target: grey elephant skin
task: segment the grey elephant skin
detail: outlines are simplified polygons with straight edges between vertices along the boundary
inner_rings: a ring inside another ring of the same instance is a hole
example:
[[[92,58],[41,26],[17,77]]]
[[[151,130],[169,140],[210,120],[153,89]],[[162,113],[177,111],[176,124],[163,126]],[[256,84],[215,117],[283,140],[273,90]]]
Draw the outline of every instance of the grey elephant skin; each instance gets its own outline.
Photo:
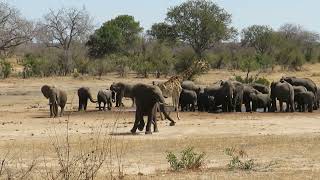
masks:
[[[160,111],[164,113],[165,118],[172,122],[170,124],[171,126],[175,125],[175,122],[169,116],[164,107],[165,101],[161,91],[158,86],[143,84],[137,84],[132,87],[132,97],[135,98],[136,107],[135,120],[133,128],[131,130],[132,134],[136,132],[137,128],[139,128],[139,130],[143,130],[144,124],[143,116],[148,116],[148,117],[145,134],[152,134],[151,129],[151,124],[154,123],[154,131],[156,132],[158,131],[156,118],[157,106],[159,103]]]
[[[57,117],[58,115],[58,107],[59,105],[61,109],[60,116],[62,116],[63,115],[65,106],[67,101],[67,93],[64,91],[53,86],[52,86],[45,85],[41,87],[41,91],[44,96],[48,99],[49,99],[50,111],[50,117]]]
[[[195,109],[197,102],[197,94],[196,92],[192,90],[182,89],[181,93],[180,94],[179,103],[181,106],[181,111],[195,111]]]
[[[116,107],[118,107],[123,106],[123,105],[122,101],[123,97],[127,97],[132,99],[132,106],[134,106],[135,102],[135,100],[132,94],[132,91],[133,85],[125,83],[119,82],[118,83],[114,83],[110,86],[110,90],[116,92]]]
[[[233,96],[232,101],[233,107],[236,112],[241,112],[241,108],[243,103],[244,85],[240,82],[234,81],[232,82],[233,88]]]
[[[82,110],[86,111],[88,102],[89,99],[92,103],[96,103],[98,101],[95,101],[92,97],[91,93],[90,88],[86,87],[82,87],[80,88],[79,88],[77,92],[78,92],[79,104],[78,111]]]
[[[261,84],[255,83],[251,84],[250,84],[253,88],[260,92],[264,94],[269,94],[270,92],[270,91],[269,87]]]
[[[209,97],[207,93],[205,92],[203,88],[201,88],[198,95],[197,99],[197,103],[198,111],[203,112],[203,111],[208,112],[209,108],[208,109],[209,105],[209,101],[208,97]]]
[[[285,81],[289,83],[294,86],[303,86],[309,91],[313,92],[317,100],[317,87],[316,85],[311,79],[307,78],[288,77],[282,77],[280,81]],[[316,102],[314,102],[315,104],[314,103],[314,108],[317,109],[319,108]]]
[[[181,86],[182,88],[187,90],[191,90],[197,93],[197,95],[198,95],[201,89],[200,86],[196,85],[193,81],[187,80],[188,81],[183,81],[181,84]]]
[[[252,111],[257,111],[258,108],[263,108],[265,113],[268,109],[269,113],[271,109],[271,105],[272,101],[269,94],[264,94],[256,90],[251,93],[250,92],[250,97],[252,104]]]
[[[212,86],[205,88],[205,93],[209,94],[207,95],[209,96],[213,96],[215,101],[215,106],[223,105],[222,106],[222,111],[225,112],[231,112],[233,109],[233,104],[232,106],[233,98],[233,86],[231,81],[221,81],[221,84],[219,85]]]
[[[286,111],[289,112],[289,111],[293,112],[295,111],[294,100],[294,90],[292,85],[284,81],[282,82],[272,82],[271,85],[271,92],[272,106],[271,110],[274,112],[277,111],[276,100],[279,100],[280,110],[282,113],[283,111],[283,102],[285,102],[287,107],[286,106]]]
[[[298,106],[298,110],[301,112],[305,112],[307,106],[308,112],[313,112],[313,106],[315,101],[315,97],[313,93],[309,91],[306,92],[300,92],[296,94],[295,95],[295,101],[296,101]]]
[[[246,112],[252,112],[251,101],[250,94],[254,93],[258,90],[255,89],[251,86],[247,84],[244,84],[243,97],[243,103],[245,106]]]
[[[103,110],[106,110],[106,104],[109,111],[110,109],[111,111],[112,106],[112,102],[115,102],[115,92],[108,89],[104,90],[100,90],[97,95],[97,100],[99,108],[99,112],[100,111],[102,110],[101,105],[102,102],[103,104]]]

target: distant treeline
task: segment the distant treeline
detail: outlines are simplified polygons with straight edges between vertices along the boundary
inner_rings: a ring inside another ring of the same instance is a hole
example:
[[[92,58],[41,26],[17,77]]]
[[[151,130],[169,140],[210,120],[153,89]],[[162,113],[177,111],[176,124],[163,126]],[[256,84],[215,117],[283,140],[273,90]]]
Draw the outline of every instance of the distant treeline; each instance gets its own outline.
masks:
[[[20,58],[18,63],[24,67],[20,75],[24,78],[36,76],[67,75],[74,75],[87,74],[101,76],[111,72],[117,72],[122,76],[126,76],[129,71],[134,71],[144,77],[154,74],[158,77],[179,73],[190,67],[193,61],[200,60],[206,60],[211,68],[240,69],[248,73],[246,79],[250,78],[249,73],[255,70],[271,70],[278,64],[284,69],[300,70],[304,63],[314,63],[320,61],[319,33],[309,31],[298,25],[292,24],[285,24],[276,30],[266,25],[253,25],[239,31],[232,27],[232,16],[225,10],[210,0],[190,0],[179,5],[168,9],[165,21],[154,24],[149,30],[144,30],[133,16],[127,15],[121,15],[104,23],[98,29],[94,29],[92,18],[86,9],[64,8],[55,11],[51,10],[38,22],[33,22],[20,15],[19,10],[4,2],[0,2],[0,51],[1,55],[0,66],[0,74],[3,79],[9,76],[12,70],[12,64],[5,59],[10,56],[15,55]]]

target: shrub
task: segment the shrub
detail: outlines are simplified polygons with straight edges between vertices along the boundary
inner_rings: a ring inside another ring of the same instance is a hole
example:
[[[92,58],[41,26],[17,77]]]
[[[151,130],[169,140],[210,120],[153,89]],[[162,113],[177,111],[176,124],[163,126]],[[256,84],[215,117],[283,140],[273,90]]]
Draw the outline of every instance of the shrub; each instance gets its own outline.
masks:
[[[235,169],[246,170],[250,170],[254,169],[254,168],[256,164],[255,164],[253,159],[249,159],[246,157],[248,157],[247,153],[243,150],[237,150],[237,149],[233,147],[231,148],[226,148],[225,150],[225,154],[231,157],[231,159],[229,163],[227,165],[228,168],[232,170]]]
[[[11,63],[5,60],[0,60],[0,76],[5,79],[6,78],[8,78],[12,71],[12,67]]]
[[[269,79],[268,81],[266,78],[263,77],[261,78],[255,78],[252,76],[251,76],[247,78],[243,78],[240,76],[235,76],[235,80],[242,83],[248,84],[252,83],[256,83],[268,86],[270,85]]]
[[[170,168],[174,171],[178,171],[182,169],[190,169],[192,170],[201,168],[201,166],[203,166],[205,158],[205,152],[199,153],[194,152],[194,148],[192,147],[188,147],[181,151],[180,159],[172,152],[167,152],[167,156],[166,158],[169,164],[170,164]]]

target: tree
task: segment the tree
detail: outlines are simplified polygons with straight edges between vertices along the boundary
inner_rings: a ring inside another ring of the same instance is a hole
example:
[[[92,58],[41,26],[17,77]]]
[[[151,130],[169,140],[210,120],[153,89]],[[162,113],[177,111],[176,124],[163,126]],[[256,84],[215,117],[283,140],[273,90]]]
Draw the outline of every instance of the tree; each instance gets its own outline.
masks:
[[[310,61],[315,57],[315,50],[316,48],[319,44],[320,37],[318,33],[312,32],[304,29],[302,26],[293,24],[283,24],[279,29],[279,33],[282,37],[282,40],[288,41],[298,47],[304,55],[305,60],[309,62]]]
[[[61,60],[62,60],[61,64],[63,69],[63,74],[65,75],[71,71],[72,60],[71,47],[74,42],[85,42],[89,34],[92,30],[93,26],[92,21],[88,13],[85,9],[67,8],[63,8],[56,11],[50,10],[50,12],[44,16],[44,20],[40,23],[38,31],[38,40],[44,43],[49,47],[57,48],[62,50],[63,54]]]
[[[153,41],[149,42],[144,40],[140,43],[141,48],[140,52],[135,55],[134,58],[133,66],[136,71],[140,74],[142,74],[146,79],[149,75],[149,73],[156,72],[157,78],[160,78],[161,73],[162,74],[168,74],[170,70],[170,67],[172,67],[174,62],[172,50],[165,45],[165,44],[155,41]]]
[[[151,29],[147,31],[147,34],[151,36],[155,39],[159,41],[161,43],[166,42],[170,44],[172,44],[176,43],[178,35],[175,29],[175,27],[168,24],[164,22],[160,23],[156,23],[152,25]]]
[[[21,18],[20,12],[16,9],[3,2],[0,2],[0,52],[3,53],[17,46],[32,40],[33,36],[34,28],[33,24],[22,17]]]
[[[118,53],[123,53],[128,54],[130,50],[135,44],[139,38],[139,34],[142,32],[143,28],[141,27],[139,22],[135,21],[133,16],[125,15],[121,15],[111,20],[104,23],[100,28],[96,30],[94,34],[90,36],[90,37],[86,44],[89,48],[89,55],[92,57],[101,57],[107,54]]]
[[[256,51],[257,53],[261,55],[267,53],[271,53],[273,42],[273,31],[271,27],[262,25],[253,25],[247,28],[242,31],[242,37],[241,42],[243,46],[253,47]]]
[[[230,27],[231,23],[231,14],[228,13],[223,9],[213,2],[208,0],[190,0],[178,6],[169,9],[166,20],[176,31],[178,35],[179,40],[190,45],[193,49],[198,57],[202,58],[204,51],[212,47],[222,40],[228,40],[234,36],[236,32],[234,28]]]

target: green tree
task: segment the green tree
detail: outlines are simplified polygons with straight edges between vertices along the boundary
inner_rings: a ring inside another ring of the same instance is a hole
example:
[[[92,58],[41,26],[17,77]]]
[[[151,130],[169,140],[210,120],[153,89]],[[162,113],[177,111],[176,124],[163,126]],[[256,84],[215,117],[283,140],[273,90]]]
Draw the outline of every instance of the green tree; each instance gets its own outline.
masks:
[[[273,31],[271,27],[262,25],[253,25],[247,28],[242,31],[242,37],[241,41],[242,45],[249,47],[253,47],[256,51],[257,53],[261,55],[267,53],[271,53],[272,48],[273,44]]]
[[[189,44],[193,49],[198,57],[202,58],[204,51],[212,47],[222,40],[227,40],[233,37],[236,33],[235,29],[231,27],[231,14],[228,13],[223,9],[213,2],[208,0],[190,0],[185,2],[178,6],[169,9],[166,20],[176,31],[179,39],[185,43]]]
[[[140,74],[141,74],[146,78],[148,77],[149,73],[155,72],[157,76],[157,78],[159,78],[161,74],[168,74],[170,70],[170,67],[172,67],[174,62],[172,50],[166,46],[162,43],[156,41],[146,42],[144,41],[141,45],[142,47],[140,53],[136,54],[134,58],[134,70],[135,70]]]
[[[160,43],[166,42],[170,44],[172,44],[176,43],[178,35],[176,31],[174,26],[169,25],[168,23],[163,22],[161,23],[156,23],[152,25],[151,29],[147,31],[147,34],[151,36],[155,39],[157,39]]]
[[[125,15],[121,15],[111,20],[104,23],[100,28],[96,30],[94,34],[90,36],[86,44],[89,48],[89,55],[92,57],[102,57],[107,54],[119,53],[123,53],[127,54],[129,51],[135,44],[139,38],[139,34],[142,32],[143,28],[141,27],[139,22],[135,21],[133,16]]]
[[[243,51],[239,53],[240,67],[241,70],[245,72],[246,72],[246,82],[250,82],[249,77],[250,72],[254,71],[260,68],[260,66],[258,62],[257,63],[257,58],[254,53],[253,53],[248,50],[243,50]],[[257,75],[258,77],[258,74]]]
[[[1,59],[0,62],[0,75],[3,79],[8,78],[12,71],[12,67],[13,68],[10,62],[9,62],[5,60]]]

